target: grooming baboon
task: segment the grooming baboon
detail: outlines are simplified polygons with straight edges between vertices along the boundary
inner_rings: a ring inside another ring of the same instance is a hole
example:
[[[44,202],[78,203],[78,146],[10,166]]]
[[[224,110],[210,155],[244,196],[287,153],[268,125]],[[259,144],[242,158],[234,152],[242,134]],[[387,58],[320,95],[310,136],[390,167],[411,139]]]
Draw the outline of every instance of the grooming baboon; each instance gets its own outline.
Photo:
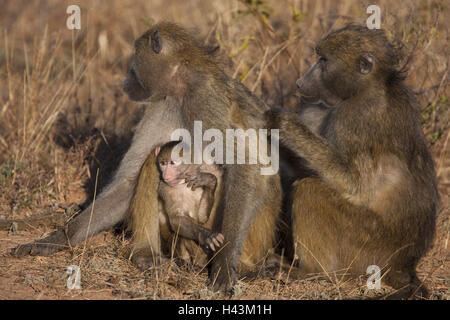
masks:
[[[169,248],[168,252],[172,253],[172,244],[177,240],[177,257],[199,263],[201,257],[192,257],[191,242],[186,240],[193,240],[197,243],[206,251],[216,251],[224,242],[223,234],[211,231],[214,214],[211,214],[216,197],[216,189],[220,193],[222,170],[217,164],[197,164],[191,163],[187,164],[172,158],[172,152],[175,146],[179,145],[180,141],[173,141],[156,148],[155,152],[157,165],[161,174],[158,190],[158,194],[161,201],[161,210],[159,214],[161,235],[165,243]],[[149,266],[145,264],[141,265],[140,261],[133,261],[140,267],[145,269]],[[182,152],[189,151],[184,148]],[[186,156],[192,161],[191,156]],[[205,225],[209,220],[208,227]]]
[[[427,294],[417,277],[415,269],[419,259],[431,245],[435,228],[435,216],[439,201],[433,164],[421,127],[419,105],[410,89],[404,84],[402,73],[398,70],[399,56],[396,49],[390,44],[382,30],[370,30],[363,27],[349,26],[325,36],[317,43],[316,51],[320,58],[297,83],[302,96],[306,96],[310,102],[322,102],[329,106],[333,106],[322,120],[321,129],[316,131],[311,130],[294,114],[275,109],[268,112],[267,117],[271,127],[280,128],[280,141],[304,159],[317,176],[295,181],[294,188],[292,214],[296,252],[300,259],[300,265],[304,273],[329,272],[340,272],[348,274],[364,274],[369,265],[378,265],[384,273],[383,279],[386,283],[399,290],[398,297],[412,295],[415,291]]]
[[[113,180],[97,198],[91,219],[91,205],[68,223],[66,227],[37,242],[20,246],[15,251],[16,255],[46,255],[67,247],[67,239],[74,244],[103,230],[109,229],[124,218],[132,197],[130,211],[137,223],[133,225],[135,248],[139,248],[140,259],[151,261],[160,254],[160,235],[159,231],[157,189],[159,178],[153,155],[148,156],[154,148],[171,140],[171,133],[178,128],[185,128],[193,135],[194,120],[202,121],[203,129],[215,128],[224,133],[226,129],[239,128],[243,130],[265,128],[264,114],[268,107],[239,82],[229,77],[220,66],[214,50],[210,50],[181,27],[171,23],[158,23],[135,41],[135,56],[130,70],[122,88],[132,100],[148,103],[145,113],[136,130],[131,146],[125,155]],[[210,277],[216,290],[227,291],[236,281],[239,263],[246,265],[261,261],[273,245],[275,222],[280,208],[281,196],[279,175],[260,175],[261,165],[239,165],[225,164],[224,168],[223,185],[218,211],[218,224],[214,230],[223,233],[226,242],[212,262]]]

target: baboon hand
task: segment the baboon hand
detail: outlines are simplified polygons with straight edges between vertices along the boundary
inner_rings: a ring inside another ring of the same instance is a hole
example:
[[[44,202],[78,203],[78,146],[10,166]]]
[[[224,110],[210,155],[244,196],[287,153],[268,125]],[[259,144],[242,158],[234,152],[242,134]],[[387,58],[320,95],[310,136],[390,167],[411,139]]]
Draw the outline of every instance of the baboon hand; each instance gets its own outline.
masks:
[[[206,248],[211,250],[214,251],[220,247],[221,247],[224,241],[224,236],[220,233],[211,233],[211,235],[205,239],[205,244]]]
[[[280,119],[283,114],[287,112],[286,111],[279,107],[272,107],[272,108],[268,110],[264,113],[264,117],[266,122],[266,125],[268,129],[279,129],[280,127]]]
[[[219,292],[226,295],[231,296],[234,294],[234,287],[236,283],[238,278],[237,265],[231,264],[230,263],[227,258],[228,256],[226,251],[230,248],[225,247],[213,258],[209,276],[209,284],[214,292]]]
[[[234,268],[228,268],[228,270],[224,269],[224,267],[220,267],[218,263],[214,265],[220,268],[216,269],[213,264],[209,279],[209,283],[212,288],[213,292],[219,292],[228,296],[232,296],[234,292],[234,287],[237,281],[237,270]],[[227,266],[224,264],[220,266]]]
[[[14,256],[19,257],[23,257],[28,255],[35,256],[48,256],[60,250],[53,244],[49,244],[43,243],[36,242],[32,243],[28,243],[11,249],[11,254]]]
[[[196,189],[200,187],[207,187],[212,188],[214,187],[216,182],[216,178],[212,174],[201,172],[199,172],[199,173],[191,175],[190,173],[186,173],[182,176],[184,177],[187,184],[187,188],[191,188],[193,191]]]

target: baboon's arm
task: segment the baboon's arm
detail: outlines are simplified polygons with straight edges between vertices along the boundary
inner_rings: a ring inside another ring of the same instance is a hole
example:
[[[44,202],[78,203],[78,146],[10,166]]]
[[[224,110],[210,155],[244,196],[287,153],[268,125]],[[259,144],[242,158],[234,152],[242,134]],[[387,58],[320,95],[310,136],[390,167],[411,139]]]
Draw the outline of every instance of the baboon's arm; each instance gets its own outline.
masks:
[[[299,118],[297,114],[276,110],[271,110],[266,113],[269,122],[273,128],[280,128],[280,140],[283,144],[308,162],[308,166],[319,174],[325,182],[340,193],[344,193],[351,194],[355,192],[358,186],[358,172],[355,166],[345,161],[339,152],[323,138],[313,133]]]
[[[192,240],[197,241],[201,246],[205,246],[206,240],[212,232],[206,228],[202,227],[197,223],[193,221],[188,217],[181,215],[177,215],[175,213],[171,214],[168,214],[170,227],[173,232],[181,237]]]
[[[214,189],[209,188],[205,188],[200,201],[199,207],[199,211],[198,213],[199,217],[205,217],[209,218],[211,213],[211,210],[213,206],[214,202]]]
[[[255,189],[254,181],[256,175],[267,180],[266,176],[260,176],[260,167],[255,165],[230,165],[225,168],[223,179],[223,190],[218,210],[218,219],[222,219],[221,231],[227,242],[212,261],[212,267],[210,275],[210,279],[214,284],[214,291],[230,292],[229,291],[237,280],[237,270],[242,252],[243,245],[248,233],[249,228],[257,212],[261,209],[264,199],[261,199],[261,194],[265,194],[266,190],[257,190],[260,186],[268,187],[267,183],[261,182]]]

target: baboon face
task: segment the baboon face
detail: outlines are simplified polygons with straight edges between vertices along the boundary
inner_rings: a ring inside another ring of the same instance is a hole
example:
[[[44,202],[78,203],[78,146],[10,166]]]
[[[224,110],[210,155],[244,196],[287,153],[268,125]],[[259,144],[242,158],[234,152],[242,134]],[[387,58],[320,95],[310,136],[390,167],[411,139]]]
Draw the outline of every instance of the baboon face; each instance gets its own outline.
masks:
[[[172,152],[175,146],[179,145],[181,141],[172,141],[160,147],[158,147],[154,150],[156,158],[157,166],[160,172],[162,180],[170,186],[174,186],[184,182],[183,174],[185,174],[190,169],[196,167],[192,165],[187,165],[182,161],[181,157],[183,157],[184,153],[183,149],[181,149],[178,155],[181,158],[172,158]]]
[[[144,102],[149,100],[156,95],[160,94],[164,95],[162,88],[161,83],[170,83],[170,76],[166,75],[174,70],[170,70],[171,62],[167,55],[168,48],[164,48],[164,43],[158,29],[155,28],[148,31],[135,41],[135,54],[132,61],[132,64],[127,76],[123,82],[123,89],[128,95],[131,100],[135,101]]]
[[[183,178],[181,178],[182,174],[185,170],[181,160],[174,160],[169,157],[165,156],[158,156],[159,149],[158,147],[155,151],[157,157],[157,164],[161,174],[162,180],[169,185],[173,186],[183,182]]]
[[[150,92],[146,91],[143,86],[140,82],[136,75],[135,68],[135,64],[133,60],[133,63],[126,77],[123,82],[123,89],[126,94],[127,92],[127,94],[132,101],[140,101],[138,102],[144,101],[150,97]]]
[[[310,69],[307,73],[296,82],[303,99],[308,102],[315,103],[322,102],[329,106],[333,106],[346,99],[354,95],[358,90],[368,79],[373,66],[373,56],[369,53],[362,53],[354,63],[354,68],[349,68],[349,65],[340,59],[334,56],[330,56],[320,55],[319,59]]]
[[[127,76],[123,83],[123,89],[132,101],[146,102],[152,100],[156,100],[169,96],[178,97],[181,101],[189,85],[193,85],[202,78],[201,74],[210,73],[216,73],[217,66],[215,56],[216,48],[211,48],[196,39],[183,29],[175,24],[164,22],[156,25],[145,33],[135,41],[135,52],[132,64]]]
[[[318,42],[315,50],[319,59],[304,76],[296,81],[303,98],[309,102],[323,102],[328,105],[334,105],[359,93],[365,88],[369,88],[375,84],[387,81],[391,71],[396,64],[397,60],[394,49],[389,43],[381,30],[370,30],[364,27],[350,26],[334,32],[325,37]]]
[[[296,81],[298,87],[304,101],[310,103],[323,103],[328,106],[332,106],[338,103],[341,99],[339,96],[332,93],[325,84],[325,76],[331,77],[335,75],[336,70],[330,71],[337,68],[334,64],[330,64],[325,58],[319,58],[319,60],[309,69],[307,73]]]

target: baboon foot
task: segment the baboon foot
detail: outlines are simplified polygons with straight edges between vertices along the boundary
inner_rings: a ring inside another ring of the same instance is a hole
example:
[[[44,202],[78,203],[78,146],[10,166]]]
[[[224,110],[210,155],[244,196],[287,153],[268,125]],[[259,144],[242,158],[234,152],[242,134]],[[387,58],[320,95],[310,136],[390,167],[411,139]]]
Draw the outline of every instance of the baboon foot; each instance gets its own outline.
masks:
[[[141,250],[141,251],[133,253],[130,259],[131,261],[139,270],[144,271],[152,267],[157,267],[164,263],[169,261],[169,259],[162,256],[153,254],[154,253],[150,250]]]
[[[220,292],[225,295],[230,296],[234,295],[234,286],[236,285],[238,276],[237,269],[231,267],[227,270],[220,267],[217,268],[217,264],[211,268],[211,272],[209,278],[209,284],[211,288],[212,286],[212,291],[216,292]],[[227,264],[219,264],[224,266]]]
[[[385,283],[397,290],[394,293],[387,296],[386,295],[386,299],[392,300],[409,299],[425,299],[429,298],[429,293],[427,289],[423,284],[417,277],[416,272],[389,272],[385,278]]]
[[[387,300],[417,300],[428,299],[429,297],[429,293],[427,289],[422,285],[419,289],[416,285],[411,285],[401,289],[397,289],[394,293],[389,295],[384,298]]]
[[[278,273],[281,271],[289,275],[289,278],[299,280],[311,277],[311,274],[305,272],[304,268],[302,267],[300,259],[296,259],[290,262],[287,258],[276,253],[272,253],[267,257],[266,262],[266,268],[271,271]]]
[[[35,256],[48,256],[54,253],[68,248],[67,243],[66,237],[63,228],[54,232],[47,237],[43,239],[38,240],[34,242],[21,245],[15,248],[11,248],[11,254],[16,257],[23,257],[28,255]]]

